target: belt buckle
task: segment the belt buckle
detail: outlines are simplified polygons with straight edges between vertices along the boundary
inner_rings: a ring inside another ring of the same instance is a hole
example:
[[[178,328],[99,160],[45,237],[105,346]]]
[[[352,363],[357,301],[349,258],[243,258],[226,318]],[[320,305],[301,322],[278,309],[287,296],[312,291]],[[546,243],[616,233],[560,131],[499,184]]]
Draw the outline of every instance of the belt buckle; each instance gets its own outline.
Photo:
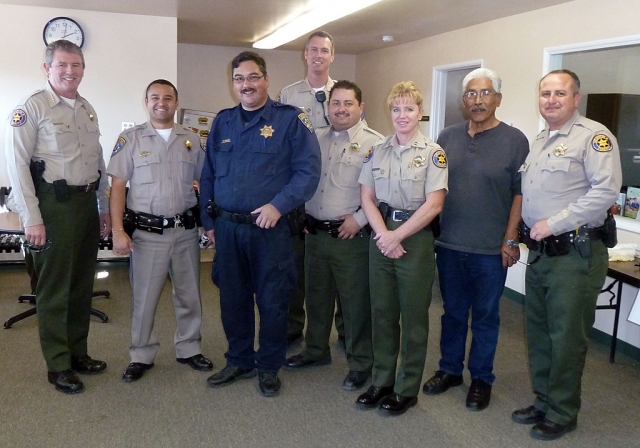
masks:
[[[391,217],[393,221],[400,222],[402,222],[406,220],[406,214],[404,211],[400,210],[394,210]],[[398,216],[399,214],[399,218]]]
[[[178,214],[176,214],[174,218],[174,228],[182,227],[183,225],[182,220],[182,216]]]

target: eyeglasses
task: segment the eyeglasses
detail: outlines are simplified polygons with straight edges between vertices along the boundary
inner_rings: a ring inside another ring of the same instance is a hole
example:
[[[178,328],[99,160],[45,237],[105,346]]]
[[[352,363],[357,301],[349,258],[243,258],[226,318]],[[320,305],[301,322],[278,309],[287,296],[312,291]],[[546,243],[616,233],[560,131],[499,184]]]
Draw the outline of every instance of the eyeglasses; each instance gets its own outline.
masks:
[[[261,79],[262,78],[264,78],[264,75],[251,74],[246,77],[239,75],[233,77],[232,79],[234,84],[241,84],[245,82],[246,81],[250,83],[255,83]]]
[[[480,98],[485,99],[493,95],[498,95],[499,93],[498,92],[494,92],[488,89],[484,89],[479,92],[474,91],[470,91],[464,92],[463,97],[466,99],[476,99],[479,94]]]
[[[42,252],[48,249],[52,246],[52,241],[47,239],[44,245],[40,246],[36,245],[27,241],[22,241],[23,250],[24,249],[33,252],[37,253]]]

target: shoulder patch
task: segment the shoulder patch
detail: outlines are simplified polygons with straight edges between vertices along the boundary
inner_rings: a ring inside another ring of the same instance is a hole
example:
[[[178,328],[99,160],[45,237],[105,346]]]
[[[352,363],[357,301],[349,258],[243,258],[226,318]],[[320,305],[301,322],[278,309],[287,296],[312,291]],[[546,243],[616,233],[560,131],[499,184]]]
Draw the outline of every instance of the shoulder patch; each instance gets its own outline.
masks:
[[[374,150],[373,147],[371,147],[366,154],[364,159],[363,163],[367,163],[368,162],[372,159]]]
[[[432,161],[435,166],[439,168],[446,168],[447,166],[447,161],[445,152],[441,149],[438,149],[434,154],[432,158]]]
[[[605,134],[597,134],[592,140],[592,145],[593,149],[599,152],[610,152],[613,148],[610,138]]]
[[[112,157],[122,150],[124,147],[126,143],[126,141],[121,135],[117,140],[117,141],[112,152],[111,157]]]
[[[12,112],[11,117],[11,121],[10,123],[12,127],[19,127],[25,124],[27,117],[27,116],[26,112],[22,109],[16,109]]]
[[[302,112],[298,116],[299,119],[308,130],[312,133],[314,132],[314,129],[309,118],[308,117],[306,113]]]

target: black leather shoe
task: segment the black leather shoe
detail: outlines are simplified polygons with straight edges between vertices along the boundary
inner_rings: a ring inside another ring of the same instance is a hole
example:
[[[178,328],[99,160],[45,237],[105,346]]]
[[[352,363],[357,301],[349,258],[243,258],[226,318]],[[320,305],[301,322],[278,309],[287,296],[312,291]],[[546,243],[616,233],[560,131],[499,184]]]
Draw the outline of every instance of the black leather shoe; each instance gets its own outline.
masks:
[[[356,371],[349,371],[348,375],[345,378],[342,385],[343,389],[350,391],[354,391],[362,388],[370,376],[370,372]]]
[[[423,387],[423,392],[428,395],[434,395],[442,393],[449,389],[451,387],[459,386],[463,383],[463,379],[462,375],[458,376],[449,374],[439,370],[435,372],[435,375],[426,382]]]
[[[183,364],[187,364],[195,370],[202,371],[208,371],[213,369],[213,363],[208,359],[201,354],[197,354],[188,358],[176,358],[176,361]]]
[[[359,406],[367,408],[372,408],[378,406],[378,405],[382,399],[391,394],[393,394],[393,386],[381,387],[377,387],[372,385],[368,388],[366,392],[362,394],[357,398],[356,403]]]
[[[221,387],[232,383],[239,379],[251,378],[256,376],[256,371],[254,368],[248,369],[242,369],[242,368],[230,365],[226,365],[222,370],[214,374],[207,379],[207,384],[211,387]]]
[[[543,421],[546,414],[542,411],[536,408],[533,405],[526,408],[518,409],[512,413],[511,418],[515,423],[528,425],[529,424],[535,424]]]
[[[105,370],[107,366],[106,362],[92,359],[90,356],[86,355],[81,357],[71,357],[71,366],[74,371],[78,373],[89,374],[93,374],[100,373]]]
[[[490,401],[492,386],[479,379],[472,380],[466,400],[466,408],[472,411],[480,411],[485,409],[489,405]]]
[[[321,366],[331,364],[332,360],[330,355],[326,357],[319,360],[312,360],[305,358],[301,353],[291,357],[286,360],[284,365],[285,369],[290,370],[295,370],[300,368],[317,366]]]
[[[82,392],[84,389],[84,385],[77,375],[73,370],[69,369],[61,372],[48,372],[48,381],[55,386],[55,389],[66,394],[74,394]]]
[[[577,425],[577,421],[575,420],[566,425],[561,425],[550,421],[545,418],[543,421],[539,422],[533,426],[530,433],[533,438],[540,440],[555,440],[576,429]]]
[[[303,334],[301,333],[295,333],[293,334],[289,334],[287,337],[287,343],[288,347],[289,347],[295,344],[302,342],[303,338]]]
[[[418,400],[416,396],[410,397],[406,397],[398,395],[394,393],[380,400],[380,409],[392,415],[400,415],[407,411],[411,407],[417,404]]]
[[[281,382],[276,372],[259,372],[259,387],[261,392],[263,396],[268,397],[272,397],[278,394],[281,387]]]
[[[132,382],[141,379],[145,372],[153,367],[155,363],[148,364],[136,362],[132,362],[123,373],[122,378],[125,382]]]

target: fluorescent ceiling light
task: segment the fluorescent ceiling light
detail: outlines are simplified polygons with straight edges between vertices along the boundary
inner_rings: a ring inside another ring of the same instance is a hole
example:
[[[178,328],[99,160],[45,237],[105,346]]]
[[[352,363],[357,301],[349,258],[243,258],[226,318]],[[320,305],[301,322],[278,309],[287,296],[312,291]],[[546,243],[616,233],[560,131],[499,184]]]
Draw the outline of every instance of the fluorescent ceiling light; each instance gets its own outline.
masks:
[[[336,20],[365,8],[383,0],[325,0],[317,7],[296,18],[278,29],[268,36],[254,43],[252,47],[262,49],[273,49],[285,44],[320,27],[325,24]]]

